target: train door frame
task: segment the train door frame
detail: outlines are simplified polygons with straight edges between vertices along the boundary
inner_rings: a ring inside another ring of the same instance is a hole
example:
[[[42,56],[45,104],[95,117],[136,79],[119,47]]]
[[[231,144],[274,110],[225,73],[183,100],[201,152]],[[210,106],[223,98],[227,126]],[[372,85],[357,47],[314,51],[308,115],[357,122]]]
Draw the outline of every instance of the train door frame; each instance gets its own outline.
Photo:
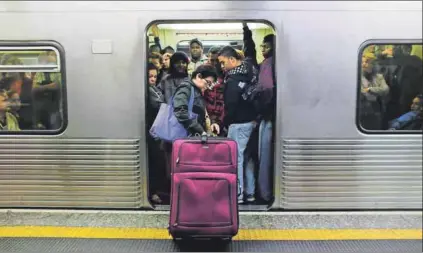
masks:
[[[222,18],[205,20],[196,18],[188,19],[183,18],[179,19],[172,16],[161,19],[156,19],[152,20],[147,23],[141,22],[144,30],[143,35],[143,41],[145,44],[142,49],[143,54],[142,58],[143,60],[144,82],[147,83],[147,61],[149,46],[149,40],[148,31],[153,24],[159,24],[206,23],[240,23],[244,22],[251,23],[262,23],[273,29],[275,36],[276,34],[274,63],[277,70],[282,61],[277,60],[281,54],[281,48],[279,45],[281,42],[280,36],[282,35],[281,28],[281,24],[280,20],[270,19],[264,15],[258,15],[262,18],[251,19],[248,11],[241,14],[237,11],[233,18],[226,18],[231,11],[227,13],[224,13]],[[267,205],[240,205],[239,211],[267,211],[271,209],[280,209],[282,196],[281,186],[282,180],[282,160],[276,155],[281,153],[280,133],[281,127],[281,110],[276,109],[281,108],[281,85],[278,85],[276,92],[276,104],[275,102],[276,111],[275,120],[272,124],[272,144],[273,178],[272,183],[273,199],[271,203]],[[145,158],[145,169],[143,183],[144,195],[145,199],[143,206],[148,206],[148,209],[168,211],[171,207],[168,205],[156,205],[150,202],[150,189],[148,151],[148,145],[145,137],[144,142],[146,151],[143,155]],[[148,104],[144,102],[144,122],[143,126],[145,127],[146,111],[148,108]],[[280,83],[280,75],[275,71],[274,75],[277,83]],[[144,84],[145,100],[147,100],[148,92],[148,86]],[[148,129],[144,129],[145,136],[149,134]],[[263,11],[265,14],[267,11]]]

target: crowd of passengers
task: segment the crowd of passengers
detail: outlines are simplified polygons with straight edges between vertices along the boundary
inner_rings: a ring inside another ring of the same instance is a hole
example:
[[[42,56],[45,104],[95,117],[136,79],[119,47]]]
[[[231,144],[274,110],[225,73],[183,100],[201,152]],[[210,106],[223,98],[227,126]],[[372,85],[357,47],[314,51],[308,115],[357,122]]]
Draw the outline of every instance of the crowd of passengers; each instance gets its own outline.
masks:
[[[52,72],[34,72],[30,73],[18,72],[2,72],[0,76],[0,131],[41,130],[56,130],[60,128],[62,124],[62,113],[60,99],[61,74]],[[40,54],[38,58],[40,65],[56,64],[56,57],[54,51],[48,51]],[[0,61],[1,65],[23,65],[23,62],[18,58],[10,54],[6,54],[1,57]]]
[[[362,66],[361,87],[359,108],[360,122],[361,126],[367,130],[422,130],[423,98],[423,88],[422,59],[415,55],[411,55],[412,45],[374,46],[367,47],[363,54],[362,61]]]
[[[230,46],[210,48],[205,56],[202,43],[198,38],[190,40],[190,55],[180,51],[175,52],[171,46],[161,49],[157,26],[152,27],[155,43],[150,49],[150,53],[148,61],[149,105],[147,112],[147,130],[151,127],[156,117],[162,103],[172,104],[174,114],[190,135],[200,135],[205,134],[228,137],[235,140],[238,146],[238,178],[239,182],[238,203],[269,202],[273,199],[272,170],[273,153],[272,136],[272,125],[275,115],[275,100],[274,51],[275,36],[271,34],[264,37],[261,46],[261,52],[264,58],[263,63],[257,64],[255,44],[252,38],[252,33],[247,24],[243,22],[243,32],[244,50],[237,50]],[[149,151],[150,182],[151,200],[158,205],[164,202],[163,197],[169,193],[170,179],[170,158],[172,147],[171,143],[155,139],[149,135],[148,147]],[[249,83],[255,83],[260,91],[258,106],[245,98],[245,89]],[[194,93],[194,102],[192,111],[198,115],[197,119],[191,119],[188,110],[188,105],[192,89]]]

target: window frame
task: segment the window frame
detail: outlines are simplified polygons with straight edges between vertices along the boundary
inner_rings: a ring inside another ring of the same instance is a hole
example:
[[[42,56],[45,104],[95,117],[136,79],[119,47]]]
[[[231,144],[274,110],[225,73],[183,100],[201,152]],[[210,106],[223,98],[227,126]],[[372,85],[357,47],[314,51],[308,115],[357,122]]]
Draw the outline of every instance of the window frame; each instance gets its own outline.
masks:
[[[355,123],[358,130],[362,133],[368,135],[423,135],[423,130],[397,130],[393,131],[385,130],[369,130],[362,127],[360,120],[360,104],[361,82],[361,78],[362,70],[361,66],[362,62],[362,58],[364,51],[368,46],[375,45],[398,45],[409,44],[413,45],[418,44],[423,44],[423,39],[370,39],[365,41],[360,45],[358,49],[357,70],[357,74],[356,79],[357,77],[356,94],[356,100],[355,107],[356,105],[355,116]]]
[[[66,75],[65,52],[64,47],[58,42],[53,40],[31,41],[0,40],[0,49],[5,48],[12,48],[16,51],[28,49],[39,49],[41,50],[50,49],[56,52],[58,66],[51,66],[51,69],[43,72],[60,73],[61,75],[61,86],[60,91],[61,95],[62,117],[62,124],[59,129],[51,130],[38,130],[34,129],[26,130],[28,129],[17,131],[0,131],[0,136],[11,135],[15,136],[24,135],[59,135],[63,133],[66,129],[68,125],[68,116]],[[24,68],[21,70],[9,70],[4,72],[24,72],[28,70]],[[54,70],[58,67],[59,71]],[[45,69],[44,66],[40,68]],[[2,68],[5,70],[8,68]],[[31,68],[35,70],[37,68]]]

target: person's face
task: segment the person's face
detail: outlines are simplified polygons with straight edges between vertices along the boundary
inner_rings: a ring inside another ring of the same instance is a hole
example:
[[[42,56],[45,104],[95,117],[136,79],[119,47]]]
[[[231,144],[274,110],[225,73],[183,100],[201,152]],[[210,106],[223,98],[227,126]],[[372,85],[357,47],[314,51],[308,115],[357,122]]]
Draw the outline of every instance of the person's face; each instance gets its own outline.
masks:
[[[177,61],[174,65],[174,68],[177,72],[181,73],[185,73],[187,70],[187,63],[185,62],[186,61],[181,60]]]
[[[362,68],[363,72],[367,73],[371,73],[373,67],[372,60],[365,57],[362,57]]]
[[[419,98],[417,97],[415,98],[414,98],[412,102],[411,109],[413,111],[419,111],[421,108],[420,102],[421,102]]]
[[[269,42],[266,42],[261,45],[260,46],[262,54],[264,58],[267,58],[271,56],[272,46]]]
[[[395,45],[393,49],[393,55],[394,57],[398,57],[403,56],[410,55],[410,51],[411,52],[406,46],[402,45]]]
[[[236,67],[237,65],[237,60],[233,57],[219,56],[218,59],[219,62],[223,71],[226,72],[227,72]]]
[[[202,78],[201,74],[197,74],[197,75],[193,81],[196,86],[197,87],[201,90],[203,91],[207,89],[208,87],[212,86],[212,85],[215,81],[216,80],[212,77],[210,77]]]
[[[194,42],[194,43],[191,44],[190,49],[191,57],[196,59],[200,58],[203,52],[203,50],[199,44]]]
[[[157,76],[158,74],[156,69],[150,69],[148,73],[148,79],[149,85],[156,85],[157,80]]]
[[[160,59],[150,59],[150,62],[153,63],[156,68],[161,69],[161,67],[162,67],[160,63]]]
[[[21,105],[21,103],[19,95],[16,93],[15,93],[10,97],[9,102],[10,100],[10,106],[12,110],[16,112],[17,111],[20,109]]]
[[[218,60],[218,56],[217,52],[216,54],[211,54],[211,52],[208,56],[208,60],[209,64],[214,66],[218,65],[219,61]]]
[[[170,60],[171,54],[167,53],[163,55],[163,65],[165,69],[168,69],[170,66]]]
[[[4,112],[5,111],[6,111],[9,106],[9,102],[6,100],[8,100],[7,96],[6,96],[2,94],[0,94],[0,111]]]

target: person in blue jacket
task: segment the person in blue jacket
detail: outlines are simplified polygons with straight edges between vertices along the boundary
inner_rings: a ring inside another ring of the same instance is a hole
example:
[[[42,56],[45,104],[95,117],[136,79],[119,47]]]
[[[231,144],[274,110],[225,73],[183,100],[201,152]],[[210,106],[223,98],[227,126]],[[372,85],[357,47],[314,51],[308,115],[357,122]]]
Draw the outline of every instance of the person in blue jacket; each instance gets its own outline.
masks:
[[[423,95],[421,94],[414,98],[409,112],[404,114],[397,118],[393,120],[389,123],[389,129],[392,130],[421,130],[422,128],[422,123],[423,101]]]

